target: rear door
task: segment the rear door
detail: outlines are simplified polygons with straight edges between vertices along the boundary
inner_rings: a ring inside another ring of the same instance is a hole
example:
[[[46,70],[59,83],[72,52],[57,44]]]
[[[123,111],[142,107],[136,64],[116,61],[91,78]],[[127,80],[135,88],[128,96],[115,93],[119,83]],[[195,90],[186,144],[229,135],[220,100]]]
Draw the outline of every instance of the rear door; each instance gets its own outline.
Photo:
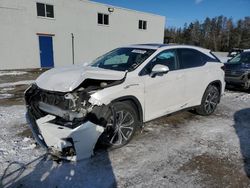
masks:
[[[202,97],[204,93],[208,83],[207,82],[209,75],[209,70],[205,65],[207,61],[206,56],[206,55],[194,49],[184,48],[182,49],[178,49],[179,69],[183,71],[183,74],[185,78],[185,84],[184,89],[183,96],[186,100],[185,103],[185,107],[195,106],[200,104],[201,100]]]

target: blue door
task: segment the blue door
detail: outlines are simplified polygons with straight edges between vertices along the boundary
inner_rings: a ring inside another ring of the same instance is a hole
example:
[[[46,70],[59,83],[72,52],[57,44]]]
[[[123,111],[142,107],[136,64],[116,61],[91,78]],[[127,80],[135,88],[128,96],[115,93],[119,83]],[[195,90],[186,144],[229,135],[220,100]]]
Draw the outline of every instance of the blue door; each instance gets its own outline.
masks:
[[[39,43],[40,53],[40,57],[41,67],[44,68],[49,68],[54,67],[53,49],[53,40],[52,36],[39,36]]]

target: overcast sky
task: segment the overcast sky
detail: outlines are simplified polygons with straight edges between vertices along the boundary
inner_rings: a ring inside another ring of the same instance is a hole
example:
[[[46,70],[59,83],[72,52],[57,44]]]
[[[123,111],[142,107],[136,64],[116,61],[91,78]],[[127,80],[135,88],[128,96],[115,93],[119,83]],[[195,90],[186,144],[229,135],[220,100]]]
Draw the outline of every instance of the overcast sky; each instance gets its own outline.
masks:
[[[166,16],[166,27],[183,27],[185,23],[189,23],[196,20],[199,20],[203,21],[205,17],[213,17],[223,15],[228,17],[232,17],[234,21],[236,21],[241,18],[243,18],[250,15],[250,0],[94,0],[94,1],[103,3],[122,7],[142,11],[153,13],[161,15]]]

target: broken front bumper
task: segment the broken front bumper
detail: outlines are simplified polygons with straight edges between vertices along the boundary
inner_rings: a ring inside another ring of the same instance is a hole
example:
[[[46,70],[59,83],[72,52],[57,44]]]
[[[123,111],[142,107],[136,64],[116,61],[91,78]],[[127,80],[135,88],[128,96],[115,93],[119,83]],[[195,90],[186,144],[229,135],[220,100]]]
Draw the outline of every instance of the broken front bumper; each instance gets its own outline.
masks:
[[[50,122],[55,119],[55,116],[49,115],[36,120],[27,112],[26,116],[30,127],[35,138],[40,145],[51,150],[55,154],[62,158],[69,160],[76,161],[88,158],[93,154],[93,150],[99,137],[103,132],[104,128],[88,121],[77,127],[73,129],[63,126],[52,123]]]

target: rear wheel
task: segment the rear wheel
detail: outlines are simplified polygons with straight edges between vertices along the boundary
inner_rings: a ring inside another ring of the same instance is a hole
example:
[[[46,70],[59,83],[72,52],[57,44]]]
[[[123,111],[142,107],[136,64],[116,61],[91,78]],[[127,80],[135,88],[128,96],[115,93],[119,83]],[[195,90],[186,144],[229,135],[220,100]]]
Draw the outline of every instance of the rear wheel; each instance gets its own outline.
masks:
[[[101,140],[104,144],[109,146],[112,148],[118,148],[123,146],[127,144],[132,138],[135,133],[139,123],[138,118],[138,116],[135,110],[129,103],[123,102],[118,102],[113,104],[113,113],[112,110],[109,111],[107,117],[107,124],[104,132],[102,136],[101,135]]]
[[[197,107],[196,111],[198,114],[206,116],[212,114],[215,110],[220,99],[220,93],[217,87],[213,85],[209,85],[205,92],[203,96],[201,105],[198,107]]]

